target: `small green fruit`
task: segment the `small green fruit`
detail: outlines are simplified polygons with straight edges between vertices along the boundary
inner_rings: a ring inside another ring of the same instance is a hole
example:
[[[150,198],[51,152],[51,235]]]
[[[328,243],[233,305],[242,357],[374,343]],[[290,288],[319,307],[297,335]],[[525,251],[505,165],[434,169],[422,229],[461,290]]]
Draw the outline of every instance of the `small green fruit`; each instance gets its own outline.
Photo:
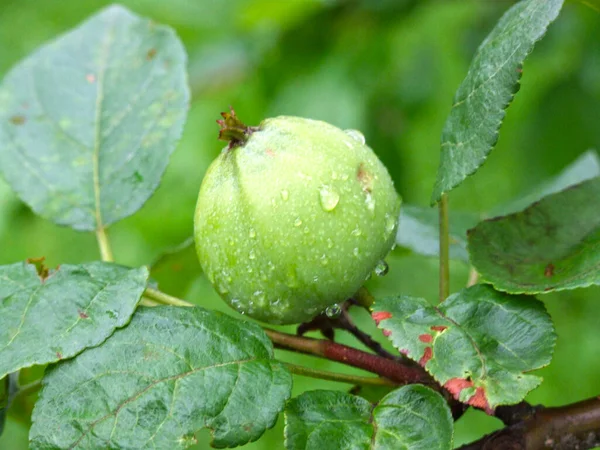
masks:
[[[245,127],[232,112],[223,114],[221,137],[230,141],[229,145],[212,164],[205,175],[199,194],[195,216],[195,235],[197,252],[202,268],[222,298],[237,311],[268,323],[287,324],[305,321],[355,294],[367,277],[392,248],[395,239],[400,201],[387,170],[365,143],[362,134],[352,130],[344,131],[324,122],[295,117],[280,117],[264,120],[257,128]]]

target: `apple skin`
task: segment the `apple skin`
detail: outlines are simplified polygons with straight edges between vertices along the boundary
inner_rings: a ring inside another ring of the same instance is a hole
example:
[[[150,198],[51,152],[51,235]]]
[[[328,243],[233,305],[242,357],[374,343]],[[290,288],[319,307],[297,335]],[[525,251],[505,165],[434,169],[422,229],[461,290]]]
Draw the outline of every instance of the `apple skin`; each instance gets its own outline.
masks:
[[[329,307],[352,296],[394,245],[401,202],[387,170],[357,131],[344,131],[325,122],[295,117],[282,116],[265,120],[249,134],[246,142],[226,148],[210,166],[201,185],[194,220],[194,231],[197,253],[203,270],[221,297],[238,312],[271,324],[291,324],[309,320]]]

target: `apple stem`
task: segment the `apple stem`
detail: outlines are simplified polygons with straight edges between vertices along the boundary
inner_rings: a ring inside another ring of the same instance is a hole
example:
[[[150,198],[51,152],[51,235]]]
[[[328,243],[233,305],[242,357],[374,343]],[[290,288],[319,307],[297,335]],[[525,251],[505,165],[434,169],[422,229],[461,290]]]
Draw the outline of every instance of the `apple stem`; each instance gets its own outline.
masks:
[[[252,133],[258,130],[258,128],[245,125],[236,115],[233,107],[230,107],[230,112],[222,112],[221,115],[224,118],[216,122],[221,126],[219,136],[220,140],[228,141],[229,143],[228,150],[245,144]]]

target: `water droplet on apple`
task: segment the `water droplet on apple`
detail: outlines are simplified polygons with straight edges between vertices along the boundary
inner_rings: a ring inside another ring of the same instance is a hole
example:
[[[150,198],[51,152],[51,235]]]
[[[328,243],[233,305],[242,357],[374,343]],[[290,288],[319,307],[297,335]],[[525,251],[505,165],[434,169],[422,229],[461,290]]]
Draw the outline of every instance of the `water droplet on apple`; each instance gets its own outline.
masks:
[[[373,198],[373,197],[370,192],[368,192],[365,197],[365,202],[369,211],[373,213],[375,209],[375,201]]]
[[[396,227],[397,221],[395,217],[389,214],[386,214],[386,220],[385,224],[387,236],[388,236],[393,232]]]
[[[340,199],[340,195],[334,189],[329,186],[322,186],[319,192],[320,202],[321,206],[324,211],[332,211],[338,204]]]
[[[338,304],[334,304],[326,308],[325,313],[327,317],[332,318],[336,318],[340,316],[342,311],[342,307]]]
[[[344,130],[345,133],[353,139],[363,145],[364,145],[366,141],[364,136],[360,131],[352,129],[347,129],[349,130]]]
[[[384,276],[388,273],[389,269],[388,265],[385,261],[381,260],[383,261],[378,262],[374,269],[375,274],[380,277]]]

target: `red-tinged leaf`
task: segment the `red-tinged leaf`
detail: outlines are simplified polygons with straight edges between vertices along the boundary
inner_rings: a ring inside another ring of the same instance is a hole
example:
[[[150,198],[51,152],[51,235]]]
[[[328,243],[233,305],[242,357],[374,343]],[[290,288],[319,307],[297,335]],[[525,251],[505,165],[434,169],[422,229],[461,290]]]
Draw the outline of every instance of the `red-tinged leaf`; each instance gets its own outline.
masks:
[[[497,405],[517,403],[542,381],[540,377],[527,373],[549,364],[555,341],[555,335],[552,323],[542,303],[530,297],[509,295],[493,290],[490,286],[476,285],[451,296],[436,307],[423,299],[408,297],[396,297],[380,299],[373,305],[372,317],[398,350],[419,363],[458,400],[491,413]]]

